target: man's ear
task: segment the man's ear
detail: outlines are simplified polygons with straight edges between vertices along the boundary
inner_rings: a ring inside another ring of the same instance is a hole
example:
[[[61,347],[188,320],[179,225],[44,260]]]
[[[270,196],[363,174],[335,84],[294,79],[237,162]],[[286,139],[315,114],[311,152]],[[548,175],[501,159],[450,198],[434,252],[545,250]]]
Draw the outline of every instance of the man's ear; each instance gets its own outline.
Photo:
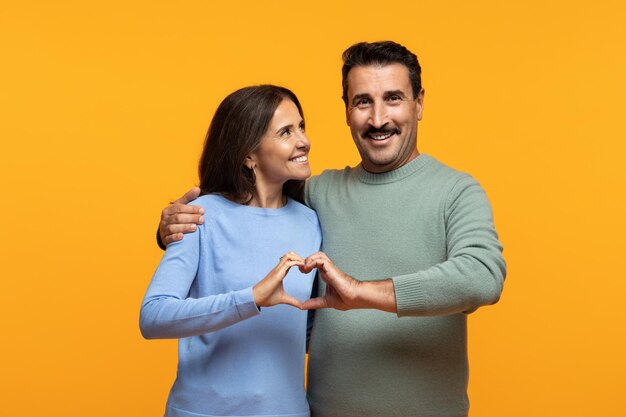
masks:
[[[415,100],[416,109],[417,113],[417,120],[420,121],[422,120],[422,116],[424,104],[424,98],[425,90],[422,88]]]

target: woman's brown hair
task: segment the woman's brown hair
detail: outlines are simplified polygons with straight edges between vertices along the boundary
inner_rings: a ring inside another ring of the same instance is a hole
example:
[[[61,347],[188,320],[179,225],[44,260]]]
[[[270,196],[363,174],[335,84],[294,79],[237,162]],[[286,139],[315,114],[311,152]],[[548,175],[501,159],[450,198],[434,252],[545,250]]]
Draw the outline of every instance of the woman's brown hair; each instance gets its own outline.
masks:
[[[291,100],[296,106],[302,118],[304,117],[300,103],[295,94],[286,88],[272,85],[259,85],[240,89],[227,96],[220,104],[213,117],[208,131],[199,165],[199,173],[201,194],[219,193],[230,199],[246,205],[251,201],[255,187],[255,173],[244,165],[245,158],[259,148],[262,138],[267,131],[276,109],[283,100]],[[304,180],[288,180],[283,187],[283,193],[301,202],[303,198]]]

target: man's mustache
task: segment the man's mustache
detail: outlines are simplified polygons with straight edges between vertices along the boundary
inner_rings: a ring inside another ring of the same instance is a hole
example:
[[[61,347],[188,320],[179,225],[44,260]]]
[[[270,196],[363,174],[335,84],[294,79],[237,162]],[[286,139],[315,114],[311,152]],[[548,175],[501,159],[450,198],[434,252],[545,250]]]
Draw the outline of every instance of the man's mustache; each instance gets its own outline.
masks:
[[[395,127],[390,127],[384,126],[380,128],[369,127],[363,134],[363,136],[367,136],[375,134],[380,134],[384,135],[389,134],[399,134],[400,130],[399,129]]]

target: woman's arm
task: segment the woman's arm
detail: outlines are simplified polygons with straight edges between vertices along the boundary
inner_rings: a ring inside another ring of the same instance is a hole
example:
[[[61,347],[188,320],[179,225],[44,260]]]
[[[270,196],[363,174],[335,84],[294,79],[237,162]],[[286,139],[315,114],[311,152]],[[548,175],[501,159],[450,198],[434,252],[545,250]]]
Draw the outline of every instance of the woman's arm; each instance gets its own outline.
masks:
[[[189,291],[196,277],[200,260],[201,235],[204,231],[204,226],[189,234],[182,241],[172,242],[168,247],[152,279],[143,301],[140,314],[140,328],[143,336],[148,339],[161,338],[181,338],[203,334],[215,331],[260,314],[260,307],[282,304],[289,304],[301,309],[301,302],[284,291],[282,282],[291,267],[303,265],[303,259],[296,254],[291,252],[282,257],[279,263],[255,286],[235,291],[198,298],[189,298]]]
[[[154,275],[143,300],[140,315],[140,328],[143,336],[148,339],[161,338],[181,338],[215,331],[259,314],[259,310],[255,304],[251,287],[227,293],[198,298],[189,298],[189,292],[197,273],[200,260],[200,234],[205,230],[197,230],[180,241],[170,243]]]

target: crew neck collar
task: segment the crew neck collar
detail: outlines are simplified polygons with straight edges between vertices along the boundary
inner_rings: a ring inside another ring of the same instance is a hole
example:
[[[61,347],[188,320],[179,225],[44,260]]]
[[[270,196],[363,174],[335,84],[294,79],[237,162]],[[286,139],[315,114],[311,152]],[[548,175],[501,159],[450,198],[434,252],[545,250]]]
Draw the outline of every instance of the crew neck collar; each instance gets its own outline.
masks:
[[[289,212],[293,209],[295,203],[293,199],[287,196],[287,202],[283,207],[275,208],[270,208],[251,206],[238,203],[228,199],[222,195],[218,196],[226,203],[240,210],[251,213],[266,215],[282,215]]]
[[[432,161],[431,157],[425,154],[421,154],[410,162],[394,170],[382,173],[372,173],[365,170],[361,163],[357,167],[357,174],[360,181],[369,184],[385,184],[395,182],[403,179],[420,171]]]

